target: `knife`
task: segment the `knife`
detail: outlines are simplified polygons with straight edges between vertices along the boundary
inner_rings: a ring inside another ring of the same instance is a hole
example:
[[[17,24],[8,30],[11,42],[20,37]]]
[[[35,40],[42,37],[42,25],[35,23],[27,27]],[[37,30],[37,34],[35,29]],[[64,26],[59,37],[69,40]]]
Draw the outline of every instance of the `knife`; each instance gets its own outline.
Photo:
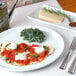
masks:
[[[76,37],[74,37],[70,46],[69,51],[62,63],[60,67],[58,68],[62,69],[66,69],[67,65],[70,60],[70,59],[76,48]]]
[[[74,74],[76,70],[76,57],[75,57],[68,71],[69,73]]]

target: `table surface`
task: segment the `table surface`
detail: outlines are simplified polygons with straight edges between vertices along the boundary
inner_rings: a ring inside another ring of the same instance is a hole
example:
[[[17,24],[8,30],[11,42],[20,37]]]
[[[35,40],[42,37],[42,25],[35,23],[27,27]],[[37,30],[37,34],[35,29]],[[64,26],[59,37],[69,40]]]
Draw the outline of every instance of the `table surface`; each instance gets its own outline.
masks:
[[[61,34],[64,39],[65,43],[65,46],[63,54],[54,62],[46,67],[43,68],[38,70],[26,72],[11,72],[6,70],[1,67],[0,68],[0,75],[5,76],[5,75],[8,76],[76,76],[76,72],[74,75],[72,75],[67,72],[70,64],[72,61],[72,59],[70,62],[66,70],[63,70],[59,69],[59,67],[63,60],[69,50],[68,50],[72,40],[75,35],[76,37],[76,33],[73,31],[69,31],[65,29],[65,30],[58,27],[58,28],[54,26],[49,25],[51,24],[46,24],[37,22],[30,20],[26,17],[28,15],[32,12],[39,7],[40,7],[44,4],[46,4],[50,6],[56,7],[57,8],[61,8],[57,2],[56,0],[48,0],[50,1],[46,1],[30,5],[18,8],[16,8],[13,14],[12,18],[10,22],[10,27],[12,28],[23,25],[37,25],[46,26],[56,31],[60,34]]]

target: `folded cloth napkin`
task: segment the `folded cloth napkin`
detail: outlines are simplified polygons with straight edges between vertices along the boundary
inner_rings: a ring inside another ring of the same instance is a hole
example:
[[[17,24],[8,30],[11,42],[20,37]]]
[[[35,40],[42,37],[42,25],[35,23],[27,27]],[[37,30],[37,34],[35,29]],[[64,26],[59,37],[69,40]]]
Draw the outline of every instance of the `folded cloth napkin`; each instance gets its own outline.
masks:
[[[46,0],[18,0],[17,6],[15,7],[18,7],[30,4],[39,2],[44,1]],[[13,5],[16,0],[6,0],[8,5],[8,8],[12,8],[10,7],[13,6]]]

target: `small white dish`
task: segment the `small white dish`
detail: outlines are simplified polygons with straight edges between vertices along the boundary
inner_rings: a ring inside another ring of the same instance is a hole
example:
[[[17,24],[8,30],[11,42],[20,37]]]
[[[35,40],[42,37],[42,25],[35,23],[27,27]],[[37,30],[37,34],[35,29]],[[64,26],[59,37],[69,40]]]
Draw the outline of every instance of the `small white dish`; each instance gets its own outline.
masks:
[[[58,57],[62,54],[64,47],[64,41],[61,35],[55,31],[49,28],[40,26],[33,26],[35,25],[31,26],[32,25],[28,26],[23,26],[10,29],[1,33],[0,36],[0,43],[7,41],[23,42],[25,42],[27,41],[24,41],[22,37],[20,37],[20,32],[25,28],[32,28],[30,27],[35,28],[37,28],[44,32],[46,36],[47,37],[43,43],[40,44],[43,45],[48,45],[54,47],[55,49],[54,53],[46,58],[46,59],[39,63],[26,66],[17,66],[9,64],[8,64],[2,60],[0,58],[0,66],[4,67],[5,68],[7,69],[5,70],[14,71],[28,71],[37,69],[47,66],[47,65],[52,63],[53,62],[58,58],[60,58]]]
[[[39,13],[40,9],[45,7],[51,10],[52,8],[54,10],[63,12],[69,16],[70,16],[71,19],[76,22],[76,13],[71,12],[64,10],[52,7],[51,7],[47,5],[43,5],[42,7],[37,9],[34,11],[28,16],[27,17],[32,20],[44,23],[49,24],[52,26],[53,26],[66,29],[72,31],[76,32],[74,31],[76,31],[76,27],[71,27],[69,26],[69,22],[67,18],[65,16],[65,20],[61,23],[55,23],[49,22],[42,20],[40,20],[38,16],[39,16]]]

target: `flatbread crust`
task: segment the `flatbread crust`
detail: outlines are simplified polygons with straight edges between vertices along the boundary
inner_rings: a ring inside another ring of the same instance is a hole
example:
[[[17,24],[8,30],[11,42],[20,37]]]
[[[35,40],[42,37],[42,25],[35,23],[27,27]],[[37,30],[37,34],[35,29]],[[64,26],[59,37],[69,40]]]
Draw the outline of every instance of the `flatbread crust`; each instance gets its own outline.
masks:
[[[51,48],[49,49],[52,51],[49,51],[48,55],[44,58],[43,59],[39,59],[39,62],[35,61],[36,62],[32,62],[32,61],[28,64],[17,63],[16,61],[13,62],[7,59],[5,58],[7,58],[6,55],[2,56],[1,57],[1,53],[5,50],[2,49],[1,51],[1,45],[0,48],[0,59],[1,59],[7,63],[10,64],[18,66],[25,66],[38,63],[44,60],[45,59],[46,59],[46,57],[53,53],[53,50],[55,49]]]

